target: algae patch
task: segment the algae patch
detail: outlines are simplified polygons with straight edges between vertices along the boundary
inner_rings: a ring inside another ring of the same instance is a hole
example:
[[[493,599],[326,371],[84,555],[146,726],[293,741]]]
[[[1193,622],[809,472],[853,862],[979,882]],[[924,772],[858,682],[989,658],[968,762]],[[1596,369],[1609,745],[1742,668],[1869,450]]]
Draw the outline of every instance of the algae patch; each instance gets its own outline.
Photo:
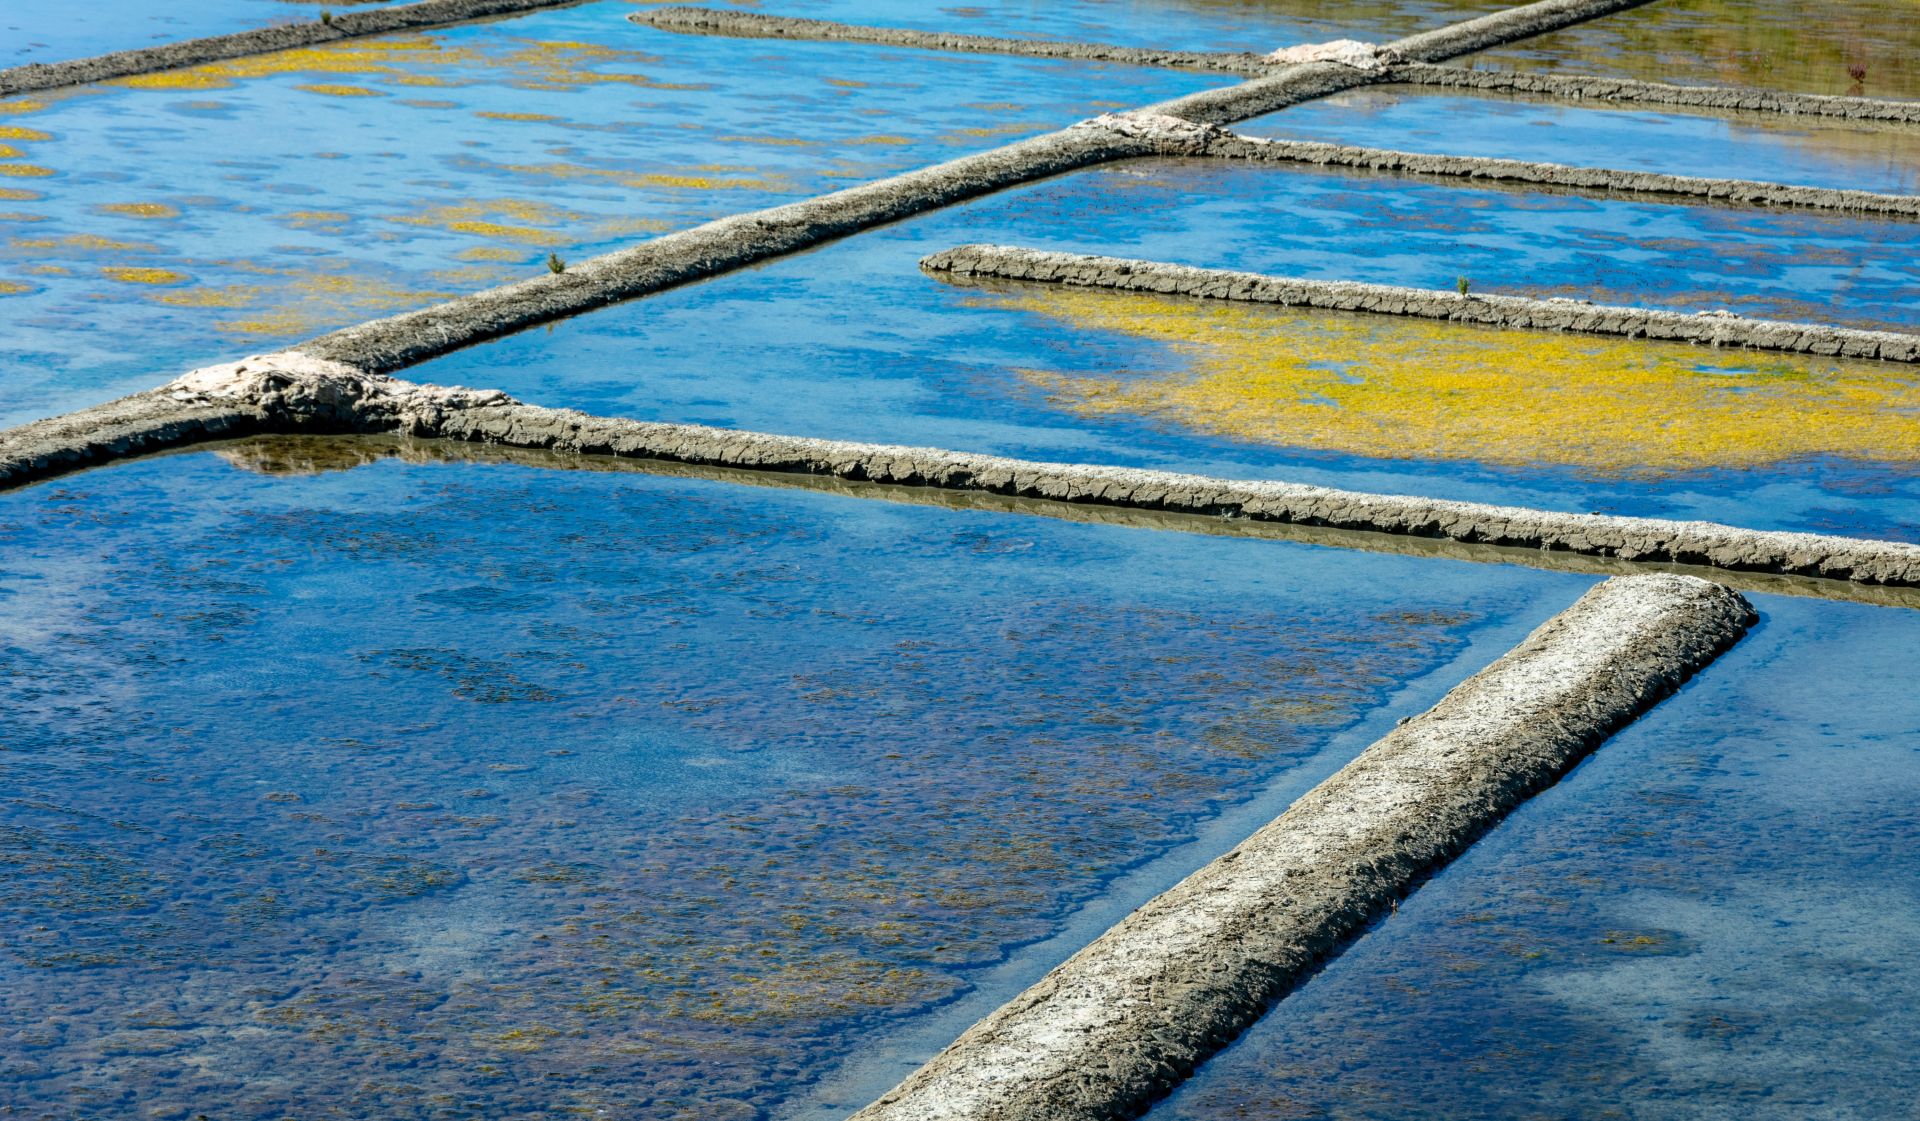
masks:
[[[1920,462],[1920,388],[1911,369],[1800,356],[1768,356],[1687,346],[1125,294],[1065,290],[1003,295],[990,301],[1041,315],[1082,331],[1117,333],[1164,347],[1167,364],[1112,378],[1029,370],[1022,376],[1077,413],[1090,416],[1141,415],[1236,439],[1380,458],[1462,460],[1501,465],[1563,465],[1615,476],[1646,476],[1713,468],[1751,467],[1824,454],[1878,462]]]

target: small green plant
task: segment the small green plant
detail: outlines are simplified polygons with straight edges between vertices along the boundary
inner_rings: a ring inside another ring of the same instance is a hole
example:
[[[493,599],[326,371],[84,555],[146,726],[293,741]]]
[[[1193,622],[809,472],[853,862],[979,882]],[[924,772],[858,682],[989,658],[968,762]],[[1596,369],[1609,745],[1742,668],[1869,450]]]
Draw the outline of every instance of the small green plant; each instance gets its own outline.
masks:
[[[324,25],[331,26],[333,19],[333,13],[328,9],[322,8],[319,14],[320,22]]]
[[[1457,278],[1456,288],[1460,296],[1465,297],[1469,294],[1470,288],[1470,279],[1464,275]]]
[[[555,252],[550,252],[546,263],[550,272],[554,274],[560,274],[565,272],[567,266],[565,261]]]

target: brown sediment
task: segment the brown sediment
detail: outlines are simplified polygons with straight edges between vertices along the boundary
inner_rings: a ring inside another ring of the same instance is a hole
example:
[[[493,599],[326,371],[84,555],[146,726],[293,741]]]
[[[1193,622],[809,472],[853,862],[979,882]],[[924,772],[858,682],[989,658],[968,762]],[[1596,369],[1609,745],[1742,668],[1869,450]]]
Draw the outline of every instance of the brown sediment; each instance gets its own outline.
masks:
[[[54,63],[30,63],[0,71],[0,97],[136,76],[277,51],[312,46],[385,33],[450,25],[579,4],[586,0],[422,0],[389,8],[335,14],[330,22],[304,21]]]
[[[982,278],[1409,317],[1528,330],[1561,331],[1902,363],[1920,363],[1920,335],[1756,319],[1720,312],[1693,313],[1593,304],[1574,300],[1498,295],[1477,295],[1356,282],[1312,280],[1131,259],[1042,251],[1003,246],[968,245],[932,254],[920,263],[930,274],[962,283]]]
[[[1673,85],[1629,79],[1472,68],[1465,66],[1409,62],[1393,66],[1386,82],[1433,88],[1536,95],[1566,100],[1759,112],[1871,122],[1920,123],[1920,102],[1845,96],[1803,94],[1753,88]]]
[[[1713,583],[1680,576],[1618,577],[1595,588],[1490,667],[1452,690],[1438,705],[1390,733],[1247,840],[1147,904],[977,1025],[877,1102],[854,1115],[855,1121],[1093,1121],[1137,1116],[1404,898],[1524,801],[1552,784],[1607,738],[1662,700],[1741,638],[1758,616],[1741,596]]]

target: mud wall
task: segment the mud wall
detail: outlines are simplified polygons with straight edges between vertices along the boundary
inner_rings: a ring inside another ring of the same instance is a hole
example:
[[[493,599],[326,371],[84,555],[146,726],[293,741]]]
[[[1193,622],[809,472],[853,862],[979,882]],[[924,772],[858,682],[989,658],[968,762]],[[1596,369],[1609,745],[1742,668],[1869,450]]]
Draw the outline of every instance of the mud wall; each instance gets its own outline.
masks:
[[[1595,588],[1486,670],[1452,690],[1436,707],[1392,732],[1247,840],[1140,909],[968,1032],[894,1090],[854,1116],[857,1121],[1099,1121],[1138,1115],[1413,889],[1519,805],[1738,641],[1757,616],[1743,598],[1715,584],[1679,576],[1618,577]]]
[[[994,245],[966,245],[930,255],[920,263],[930,274],[961,282],[985,279],[1019,281],[1449,321],[1515,329],[1560,331],[1904,363],[1920,363],[1920,335],[1754,319],[1721,312],[1690,313],[1503,295],[1479,295],[1353,282],[1311,280],[1130,259],[1041,251]]]

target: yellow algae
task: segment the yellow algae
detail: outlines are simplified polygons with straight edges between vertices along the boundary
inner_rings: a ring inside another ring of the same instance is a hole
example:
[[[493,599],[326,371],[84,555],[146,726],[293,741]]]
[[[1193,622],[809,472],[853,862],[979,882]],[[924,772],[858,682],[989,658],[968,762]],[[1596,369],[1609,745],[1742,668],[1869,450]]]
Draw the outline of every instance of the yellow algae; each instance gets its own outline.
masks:
[[[178,208],[168,204],[147,202],[149,203],[131,203],[105,204],[98,207],[99,211],[122,216],[149,219],[170,219],[179,217],[180,213]]]
[[[0,279],[0,296],[24,294],[33,290],[32,286],[21,282]]]
[[[189,68],[114,80],[114,84],[136,89],[191,90],[228,88],[238,81],[290,74],[373,75],[397,80],[408,76],[402,66],[449,65],[476,61],[481,57],[473,51],[447,47],[427,36],[384,39],[367,39],[315,48],[301,48],[216,62]]]
[[[825,80],[826,84],[837,87],[848,89],[859,89],[868,87],[868,83],[856,80],[836,79],[830,78]]]
[[[0,188],[0,200],[11,201],[37,201],[43,199],[44,195],[33,191],[16,188]]]
[[[17,126],[0,126],[0,140],[8,140],[28,142],[42,142],[54,139],[52,134],[38,130]]]
[[[971,138],[987,138],[1041,131],[1054,126],[1047,123],[1012,123],[1004,125],[987,127],[964,127],[951,130],[943,136],[943,139],[960,137]]]
[[[155,294],[151,298],[160,303],[181,307],[233,309],[247,306],[257,301],[265,290],[261,287],[236,285],[224,287],[198,287],[182,291]]]
[[[15,160],[23,158],[25,154],[22,150],[6,144],[0,144],[0,160]]]
[[[1884,364],[1750,353],[1668,344],[1103,292],[1067,290],[996,298],[1082,330],[1121,333],[1168,347],[1170,367],[1122,377],[1094,377],[1025,370],[1024,377],[1082,415],[1142,415],[1233,438],[1383,458],[1462,460],[1505,465],[1554,464],[1615,476],[1654,475],[1720,467],[1750,467],[1821,454],[1884,462],[1920,462],[1920,373]]]
[[[513,274],[497,265],[482,265],[435,270],[431,274],[436,283],[451,289],[467,291],[494,286]]]
[[[101,273],[110,279],[118,282],[158,286],[182,283],[190,279],[184,274],[160,268],[120,266],[110,266],[101,268]]]
[[[845,142],[854,145],[882,145],[891,146],[906,145],[913,142],[908,138],[896,135],[873,135],[851,138]]]
[[[352,215],[346,212],[326,211],[294,211],[281,216],[277,220],[282,224],[300,229],[315,228],[322,228],[347,224],[353,220]]]
[[[395,216],[390,220],[410,225],[427,226],[497,240],[517,241],[543,245],[551,244],[555,238],[550,228],[582,218],[579,214],[534,201],[514,199],[497,199],[469,203],[438,206],[411,215]]]
[[[659,233],[668,231],[674,228],[674,223],[666,220],[640,217],[623,217],[602,220],[594,223],[593,230],[596,237],[613,237],[634,233]]]
[[[480,246],[463,250],[454,255],[459,259],[472,261],[519,262],[528,255],[523,251],[499,246]]]
[[[562,120],[560,117],[548,114],[521,112],[506,112],[478,111],[474,115],[484,119],[517,122],[556,122]]]
[[[48,107],[48,102],[25,99],[17,100],[0,99],[0,114],[9,115],[17,115],[40,111]]]
[[[594,168],[568,163],[553,163],[540,165],[497,165],[503,170],[522,175],[534,175],[565,179],[592,178],[604,179],[634,188],[665,187],[710,190],[744,189],[767,190],[785,190],[785,183],[775,178],[732,178],[672,173],[640,173]]]
[[[34,275],[61,276],[71,275],[71,270],[63,266],[46,264],[24,266],[21,271]]]
[[[722,142],[753,144],[770,146],[811,147],[820,145],[822,141],[787,137],[739,135],[730,135],[717,138]]]
[[[283,297],[287,302],[250,319],[217,322],[215,328],[225,333],[254,336],[287,337],[311,332],[330,326],[364,319],[371,315],[413,308],[447,297],[448,293],[412,290],[373,278],[348,274],[314,273],[299,275],[288,287],[266,294],[271,297]]]
[[[47,220],[46,216],[19,212],[0,212],[0,223],[17,224],[41,222]]]
[[[20,163],[5,163],[0,165],[0,176],[24,178],[34,178],[49,177],[56,174],[54,170],[42,166]]]
[[[95,252],[158,252],[158,247],[148,243],[118,241],[91,234],[80,234],[49,238],[15,239],[10,243],[17,248],[43,250],[69,250]]]
[[[376,97],[386,96],[378,91],[359,86],[340,84],[301,84],[294,87],[300,90],[326,96],[341,97]]]
[[[574,41],[523,41],[524,45],[496,56],[492,61],[516,74],[512,84],[522,88],[563,91],[590,85],[616,83],[661,90],[698,90],[712,88],[704,84],[661,83],[637,73],[601,71],[587,68],[596,64],[622,64],[635,65],[658,62],[659,57],[639,52]]]

